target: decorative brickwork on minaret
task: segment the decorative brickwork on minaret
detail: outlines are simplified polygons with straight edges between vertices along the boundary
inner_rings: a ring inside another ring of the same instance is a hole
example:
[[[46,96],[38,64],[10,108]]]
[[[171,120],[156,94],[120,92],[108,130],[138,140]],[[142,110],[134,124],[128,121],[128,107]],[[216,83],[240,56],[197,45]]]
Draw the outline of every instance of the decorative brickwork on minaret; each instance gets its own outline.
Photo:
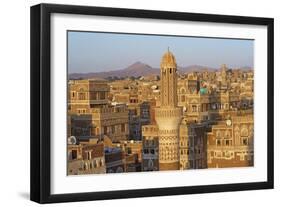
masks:
[[[182,108],[178,107],[177,100],[177,66],[175,58],[173,54],[169,50],[163,55],[160,67],[161,67],[160,75],[161,81],[161,106],[155,109],[155,117],[159,130],[158,134],[159,136],[159,170],[179,170],[179,125],[181,121],[182,117]]]

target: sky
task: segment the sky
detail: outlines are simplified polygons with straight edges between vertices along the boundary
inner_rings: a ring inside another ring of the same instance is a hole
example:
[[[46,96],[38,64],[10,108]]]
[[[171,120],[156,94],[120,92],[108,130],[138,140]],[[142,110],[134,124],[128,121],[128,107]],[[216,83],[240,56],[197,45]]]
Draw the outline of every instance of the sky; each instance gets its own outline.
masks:
[[[86,32],[68,31],[68,73],[75,73],[102,72],[106,71],[123,69],[138,61],[145,63],[155,68],[159,68],[162,55],[169,49],[175,56],[178,66],[185,67],[191,65],[195,65],[208,66],[214,68],[219,68],[222,64],[226,64],[230,68],[242,67],[246,66],[253,67],[254,40],[210,38],[179,36],[149,35],[113,33],[91,32]]]

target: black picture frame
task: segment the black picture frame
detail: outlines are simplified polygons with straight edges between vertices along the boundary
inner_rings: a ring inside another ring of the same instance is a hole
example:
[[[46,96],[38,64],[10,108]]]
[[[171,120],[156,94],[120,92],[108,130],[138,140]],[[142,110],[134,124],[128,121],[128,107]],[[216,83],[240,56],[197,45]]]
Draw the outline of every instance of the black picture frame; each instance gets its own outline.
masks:
[[[40,4],[31,7],[31,34],[30,38],[31,44],[31,138],[31,143],[30,160],[31,164],[30,185],[30,199],[35,202],[44,203],[80,201],[128,198],[154,196],[159,196],[187,194],[249,190],[264,189],[272,189],[274,186],[274,143],[273,139],[274,133],[274,75],[273,66],[274,61],[273,57],[274,31],[274,19],[268,18],[220,15],[161,11],[112,8],[81,6],[48,4]],[[50,155],[51,144],[50,142],[51,116],[50,103],[51,97],[50,47],[50,34],[51,30],[50,15],[53,13],[61,13],[91,15],[122,17],[145,18],[170,20],[193,21],[195,22],[226,23],[256,25],[262,25],[267,26],[267,57],[268,61],[267,66],[267,102],[268,106],[267,111],[268,116],[267,123],[267,181],[263,182],[255,182],[232,184],[226,184],[180,187],[145,189],[97,192],[91,192],[68,194],[51,194],[50,172],[51,168]]]

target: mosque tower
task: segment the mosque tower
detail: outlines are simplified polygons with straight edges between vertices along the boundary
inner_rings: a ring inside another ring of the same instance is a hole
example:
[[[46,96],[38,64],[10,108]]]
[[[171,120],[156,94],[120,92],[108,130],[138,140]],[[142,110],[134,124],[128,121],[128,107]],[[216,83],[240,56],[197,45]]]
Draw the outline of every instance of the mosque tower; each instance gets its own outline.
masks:
[[[178,107],[177,100],[177,66],[175,58],[173,54],[168,50],[163,56],[161,61],[160,70],[161,94],[160,101],[161,105],[155,109],[155,118],[159,129],[158,133],[159,141],[159,170],[179,170],[179,125],[182,119],[182,108]]]

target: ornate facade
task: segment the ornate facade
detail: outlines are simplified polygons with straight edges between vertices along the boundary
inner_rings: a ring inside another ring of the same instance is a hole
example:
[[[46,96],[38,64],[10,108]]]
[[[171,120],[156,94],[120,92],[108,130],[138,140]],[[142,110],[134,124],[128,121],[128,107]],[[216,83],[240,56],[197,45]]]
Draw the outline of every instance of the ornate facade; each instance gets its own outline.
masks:
[[[145,171],[158,171],[159,169],[159,154],[158,129],[157,125],[146,125],[142,127],[142,140],[143,144],[142,145],[142,149],[143,153],[142,154],[142,170]]]
[[[98,143],[96,139],[94,139],[87,142],[81,142],[79,145],[70,143],[68,145],[68,172],[67,170],[68,175],[92,174],[101,174],[106,172],[105,161],[104,151],[104,147],[103,143],[99,142]]]
[[[180,148],[179,146],[180,152],[180,168],[181,170],[190,169],[198,169],[207,168],[207,138],[206,134],[208,130],[208,126],[207,123],[191,123],[185,122],[187,123],[181,123],[180,128]]]
[[[114,142],[121,140],[127,140],[129,135],[128,120],[128,107],[124,104],[114,105],[110,104],[108,99],[109,87],[105,80],[74,80],[69,82],[69,88],[68,117],[70,124],[68,128],[72,136],[76,136],[78,140],[88,140],[91,138],[103,138],[104,135],[107,135]]]
[[[212,131],[208,135],[208,147],[207,151],[208,155],[208,168],[238,167],[253,166],[254,162],[254,151],[253,144],[254,130],[253,117],[252,113],[247,115],[239,116],[234,116],[216,125],[212,126]]]

